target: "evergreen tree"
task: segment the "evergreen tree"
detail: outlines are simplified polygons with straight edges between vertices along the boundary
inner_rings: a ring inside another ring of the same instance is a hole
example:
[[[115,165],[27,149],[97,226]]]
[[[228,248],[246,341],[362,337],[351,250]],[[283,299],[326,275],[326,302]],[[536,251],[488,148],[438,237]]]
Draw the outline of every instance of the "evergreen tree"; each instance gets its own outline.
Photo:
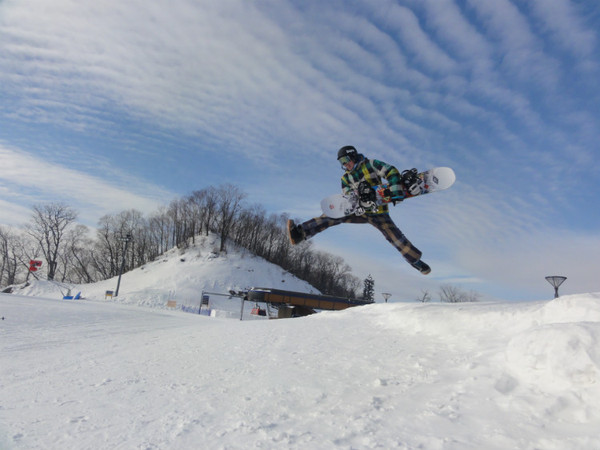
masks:
[[[363,299],[369,301],[374,302],[374,287],[375,283],[371,275],[369,274],[367,278],[364,280]]]

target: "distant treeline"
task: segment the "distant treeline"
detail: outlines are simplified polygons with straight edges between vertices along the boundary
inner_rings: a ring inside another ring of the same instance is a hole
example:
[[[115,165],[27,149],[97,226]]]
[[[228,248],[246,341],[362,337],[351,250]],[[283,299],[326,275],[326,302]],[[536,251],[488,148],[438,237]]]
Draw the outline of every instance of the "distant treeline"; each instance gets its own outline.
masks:
[[[46,263],[42,270],[43,278],[69,283],[89,283],[117,276],[123,263],[124,273],[156,259],[172,247],[185,248],[194,244],[197,236],[215,233],[220,237],[220,245],[215,251],[226,252],[228,243],[233,243],[279,266],[301,279],[305,280],[323,293],[340,296],[358,297],[363,283],[350,273],[351,269],[342,258],[312,248],[310,241],[291,247],[284,230],[288,215],[268,214],[262,205],[246,205],[246,194],[234,185],[228,184],[194,191],[190,195],[175,200],[146,217],[135,209],[101,217],[94,236],[86,226],[77,223],[77,211],[61,202],[34,206],[31,221],[18,230],[0,227],[0,287],[24,282],[29,275],[29,261],[42,258]]]

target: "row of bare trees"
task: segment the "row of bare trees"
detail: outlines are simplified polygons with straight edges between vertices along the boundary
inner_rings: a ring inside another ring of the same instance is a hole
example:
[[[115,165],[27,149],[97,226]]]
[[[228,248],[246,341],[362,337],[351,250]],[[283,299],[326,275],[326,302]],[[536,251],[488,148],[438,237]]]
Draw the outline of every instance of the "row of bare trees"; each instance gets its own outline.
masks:
[[[449,284],[445,284],[439,287],[439,301],[445,303],[457,303],[478,302],[480,298],[480,294],[474,291],[466,291],[459,287]],[[422,290],[421,295],[416,298],[417,301],[425,303],[432,301],[432,296],[428,290]]]
[[[41,258],[45,261],[46,277],[51,280],[76,283],[88,283],[117,276],[124,261],[124,270],[128,271],[155,259],[173,247],[183,248],[194,244],[198,235],[216,233],[220,238],[218,252],[226,252],[228,242],[234,243],[307,281],[321,291],[333,295],[355,297],[360,289],[361,281],[352,275],[349,266],[339,257],[314,250],[309,242],[296,246],[291,246],[284,231],[287,215],[268,214],[262,206],[244,204],[245,194],[235,186],[228,184],[195,191],[162,207],[147,217],[134,209],[101,217],[94,234],[86,227],[76,223],[77,213],[67,205],[56,203],[34,206],[31,221],[20,230],[0,228],[0,286],[6,286],[21,282],[28,277],[29,260]],[[127,247],[124,240],[126,236],[131,238]]]

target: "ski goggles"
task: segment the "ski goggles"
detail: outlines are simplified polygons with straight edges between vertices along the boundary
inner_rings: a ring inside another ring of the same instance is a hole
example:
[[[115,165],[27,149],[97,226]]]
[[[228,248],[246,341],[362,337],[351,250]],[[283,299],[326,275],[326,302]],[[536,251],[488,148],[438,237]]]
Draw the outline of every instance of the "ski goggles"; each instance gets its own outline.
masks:
[[[345,165],[352,161],[352,159],[348,156],[343,156],[338,159],[339,163],[340,162],[342,169],[346,170]]]

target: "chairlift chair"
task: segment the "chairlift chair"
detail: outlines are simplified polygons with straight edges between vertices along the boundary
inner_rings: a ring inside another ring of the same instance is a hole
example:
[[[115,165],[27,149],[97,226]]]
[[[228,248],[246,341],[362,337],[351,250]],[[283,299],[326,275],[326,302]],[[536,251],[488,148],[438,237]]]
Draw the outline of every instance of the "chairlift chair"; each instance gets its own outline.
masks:
[[[259,307],[258,303],[255,303],[255,306],[252,308],[251,313],[253,315],[262,316],[266,316],[266,310],[262,308]]]

